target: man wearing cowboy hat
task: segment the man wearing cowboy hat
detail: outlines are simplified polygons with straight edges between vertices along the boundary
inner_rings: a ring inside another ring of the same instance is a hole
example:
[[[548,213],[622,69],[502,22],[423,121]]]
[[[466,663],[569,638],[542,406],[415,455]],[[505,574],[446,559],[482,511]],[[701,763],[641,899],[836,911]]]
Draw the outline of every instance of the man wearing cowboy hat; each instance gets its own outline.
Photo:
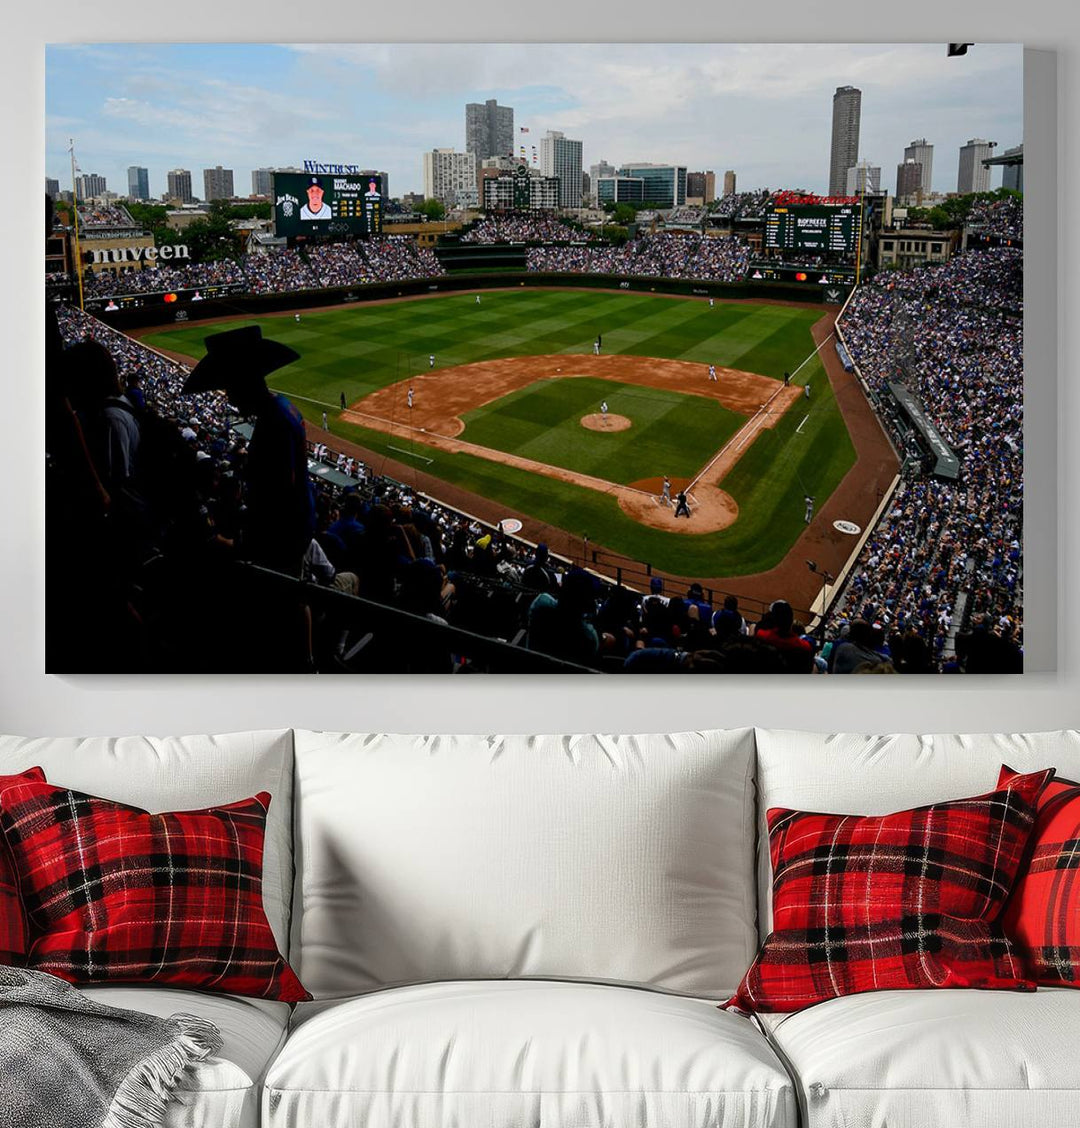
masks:
[[[243,531],[243,553],[252,561],[297,576],[315,526],[313,498],[307,468],[306,435],[302,415],[283,395],[269,391],[264,377],[300,357],[294,350],[280,343],[263,338],[259,326],[251,326],[211,335],[205,339],[207,354],[193,369],[183,387],[184,395],[221,389],[243,417],[255,417],[245,473],[246,520]]]

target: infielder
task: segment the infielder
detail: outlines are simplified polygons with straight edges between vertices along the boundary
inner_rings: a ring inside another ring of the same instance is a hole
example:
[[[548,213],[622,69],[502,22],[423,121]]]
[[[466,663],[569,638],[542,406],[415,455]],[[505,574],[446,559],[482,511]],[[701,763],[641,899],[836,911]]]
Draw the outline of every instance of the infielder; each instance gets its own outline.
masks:
[[[597,356],[600,354],[600,342],[599,338],[594,341],[593,350],[594,348],[594,355]]]
[[[806,399],[809,400],[810,396],[810,381],[808,380],[804,387],[804,394]]]
[[[608,405],[606,400],[601,402],[600,408],[602,416],[606,418],[608,411]]]
[[[716,372],[716,366],[710,363],[708,371],[709,379],[711,381],[718,382],[718,378]]]
[[[327,432],[328,429],[328,421],[327,412],[324,410],[322,413],[322,429]]]
[[[435,355],[430,353],[429,358],[429,368],[434,368],[435,362]]]
[[[807,525],[810,524],[813,517],[814,505],[814,497],[810,495],[806,495],[804,499],[805,501],[805,511],[804,520]]]
[[[347,402],[346,397],[344,392],[340,392],[340,407],[342,411],[346,410],[347,406]]]
[[[669,478],[665,475],[663,479],[660,501],[663,506],[671,506],[671,484]]]
[[[414,390],[412,386],[410,386],[407,393],[407,406],[410,410],[413,408],[414,400]]]

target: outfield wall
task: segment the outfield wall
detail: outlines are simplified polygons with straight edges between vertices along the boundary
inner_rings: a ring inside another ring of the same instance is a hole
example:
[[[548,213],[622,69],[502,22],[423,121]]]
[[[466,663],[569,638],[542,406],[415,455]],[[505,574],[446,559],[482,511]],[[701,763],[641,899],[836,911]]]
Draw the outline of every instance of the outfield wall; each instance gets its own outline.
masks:
[[[268,294],[244,294],[195,302],[140,306],[103,316],[108,324],[122,330],[229,317],[252,317],[264,314],[394,298],[513,287],[568,287],[706,297],[727,300],[791,301],[814,305],[824,304],[824,289],[816,284],[780,284],[755,282],[723,283],[684,279],[568,273],[514,271],[510,272],[442,275],[434,278]]]

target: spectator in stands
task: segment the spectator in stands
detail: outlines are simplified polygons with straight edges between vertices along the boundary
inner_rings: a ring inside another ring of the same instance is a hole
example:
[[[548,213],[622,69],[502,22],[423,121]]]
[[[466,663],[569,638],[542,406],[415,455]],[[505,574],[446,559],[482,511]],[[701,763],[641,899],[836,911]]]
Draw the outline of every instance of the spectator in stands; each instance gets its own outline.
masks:
[[[865,620],[857,618],[851,622],[847,638],[833,647],[830,657],[830,672],[836,674],[849,674],[855,672],[864,665],[875,665],[883,661],[883,655],[873,646],[874,638],[874,627]]]
[[[755,633],[756,642],[768,645],[779,651],[786,667],[791,673],[810,673],[813,666],[813,648],[809,641],[794,629],[794,613],[790,604],[783,600],[776,600],[770,606],[767,618]]]
[[[747,624],[738,609],[738,600],[736,596],[728,594],[724,599],[722,608],[715,613],[712,620],[712,627],[718,643],[735,636],[747,634]]]
[[[280,343],[263,338],[259,326],[249,326],[206,337],[207,355],[196,365],[184,385],[184,394],[222,390],[242,416],[254,416],[255,423],[249,447],[245,478],[247,504],[243,551],[253,561],[297,577],[315,528],[313,496],[307,472],[307,449],[303,420],[296,408],[282,394],[269,392],[264,377],[299,358],[299,354]]]
[[[583,665],[591,665],[596,659],[599,649],[599,637],[592,621],[596,611],[594,578],[583,570],[573,569],[566,573],[556,595],[543,593],[536,596],[529,608],[527,644],[528,648]]]

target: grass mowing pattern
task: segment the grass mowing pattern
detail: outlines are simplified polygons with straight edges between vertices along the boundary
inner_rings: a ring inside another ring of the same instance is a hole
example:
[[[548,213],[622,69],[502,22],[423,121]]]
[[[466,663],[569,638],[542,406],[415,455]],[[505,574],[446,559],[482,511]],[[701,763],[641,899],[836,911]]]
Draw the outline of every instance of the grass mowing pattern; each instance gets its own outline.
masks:
[[[597,331],[603,334],[603,351],[713,363],[779,378],[814,350],[810,327],[822,314],[821,308],[715,303],[637,294],[522,289],[484,294],[481,306],[468,294],[304,313],[299,324],[290,315],[239,320],[228,327],[260,323],[266,335],[294,347],[303,359],[273,374],[272,385],[291,395],[308,419],[318,424],[325,404],[334,431],[388,457],[401,458],[386,445],[409,446],[376,431],[341,423],[336,414],[341,391],[350,403],[383,386],[428,369],[428,353],[435,353],[438,367],[509,356],[590,354]],[[812,382],[812,399],[792,407],[776,429],[762,432],[722,484],[740,506],[739,520],[726,531],[698,536],[674,535],[644,527],[626,517],[610,497],[469,455],[416,449],[436,461],[417,468],[599,544],[668,571],[705,578],[751,574],[777,565],[803,529],[804,495],[814,494],[819,508],[854,462],[854,450],[820,361],[815,356],[796,376],[794,383]],[[197,357],[204,355],[203,338],[220,327],[192,325],[147,336],[146,343]],[[634,479],[666,471],[634,471]]]
[[[708,398],[598,379],[582,377],[544,379],[465,415],[466,428],[462,439],[622,484],[662,475],[692,477],[745,422],[745,417]],[[600,432],[581,427],[581,416],[597,412],[605,399],[611,413],[630,417],[634,426],[622,432]]]

